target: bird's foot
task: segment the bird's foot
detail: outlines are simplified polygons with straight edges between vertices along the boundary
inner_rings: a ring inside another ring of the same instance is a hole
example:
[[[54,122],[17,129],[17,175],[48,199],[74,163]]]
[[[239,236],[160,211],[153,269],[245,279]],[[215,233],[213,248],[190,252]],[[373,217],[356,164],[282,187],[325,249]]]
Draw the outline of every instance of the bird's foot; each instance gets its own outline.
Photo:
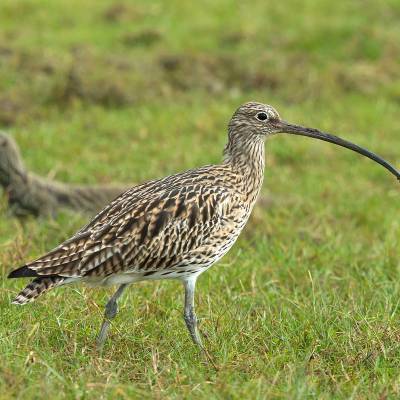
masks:
[[[107,337],[108,332],[110,325],[110,320],[106,319],[105,319],[102,324],[101,328],[96,341],[96,346],[97,350],[101,353],[103,349],[104,344]]]

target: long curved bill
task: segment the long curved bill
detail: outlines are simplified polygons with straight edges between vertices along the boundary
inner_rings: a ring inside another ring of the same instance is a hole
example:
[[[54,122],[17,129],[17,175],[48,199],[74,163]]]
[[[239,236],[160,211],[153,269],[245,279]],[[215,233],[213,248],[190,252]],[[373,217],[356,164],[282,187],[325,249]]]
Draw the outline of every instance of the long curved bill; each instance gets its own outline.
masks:
[[[395,168],[389,163],[377,155],[359,146],[341,138],[312,128],[308,128],[296,125],[291,124],[285,121],[280,120],[273,124],[279,132],[303,136],[310,137],[335,144],[349,149],[361,154],[380,164],[394,175],[400,182],[400,171]]]

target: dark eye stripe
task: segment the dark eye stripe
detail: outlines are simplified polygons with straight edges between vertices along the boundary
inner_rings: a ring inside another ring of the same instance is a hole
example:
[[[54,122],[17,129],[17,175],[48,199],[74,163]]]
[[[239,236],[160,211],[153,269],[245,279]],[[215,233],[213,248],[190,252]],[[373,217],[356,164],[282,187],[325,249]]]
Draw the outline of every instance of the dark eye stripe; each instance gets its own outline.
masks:
[[[268,115],[266,113],[262,112],[261,112],[256,115],[257,119],[263,121],[267,119],[268,117]]]

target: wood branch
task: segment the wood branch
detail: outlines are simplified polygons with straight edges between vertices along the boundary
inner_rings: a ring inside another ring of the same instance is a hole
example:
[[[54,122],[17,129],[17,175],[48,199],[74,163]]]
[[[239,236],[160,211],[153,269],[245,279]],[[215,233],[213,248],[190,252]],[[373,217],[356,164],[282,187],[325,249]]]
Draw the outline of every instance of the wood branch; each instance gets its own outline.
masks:
[[[31,172],[26,169],[17,144],[14,139],[0,131],[0,185],[4,188],[11,211],[16,215],[20,217],[28,215],[40,216],[45,215],[53,215],[60,209],[65,208],[85,213],[94,214],[133,184],[89,185],[78,185],[68,184],[53,180],[44,178]]]

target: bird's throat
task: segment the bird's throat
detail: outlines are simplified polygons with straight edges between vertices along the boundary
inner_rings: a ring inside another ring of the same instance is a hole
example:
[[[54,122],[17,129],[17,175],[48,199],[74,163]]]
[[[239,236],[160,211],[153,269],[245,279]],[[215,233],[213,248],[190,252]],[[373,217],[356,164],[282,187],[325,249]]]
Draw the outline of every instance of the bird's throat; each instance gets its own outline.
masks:
[[[261,138],[257,139],[249,138],[246,140],[240,137],[240,140],[230,141],[225,148],[224,155],[224,162],[230,164],[232,168],[237,174],[239,184],[248,201],[254,203],[262,186],[265,166],[265,149],[264,140]]]

